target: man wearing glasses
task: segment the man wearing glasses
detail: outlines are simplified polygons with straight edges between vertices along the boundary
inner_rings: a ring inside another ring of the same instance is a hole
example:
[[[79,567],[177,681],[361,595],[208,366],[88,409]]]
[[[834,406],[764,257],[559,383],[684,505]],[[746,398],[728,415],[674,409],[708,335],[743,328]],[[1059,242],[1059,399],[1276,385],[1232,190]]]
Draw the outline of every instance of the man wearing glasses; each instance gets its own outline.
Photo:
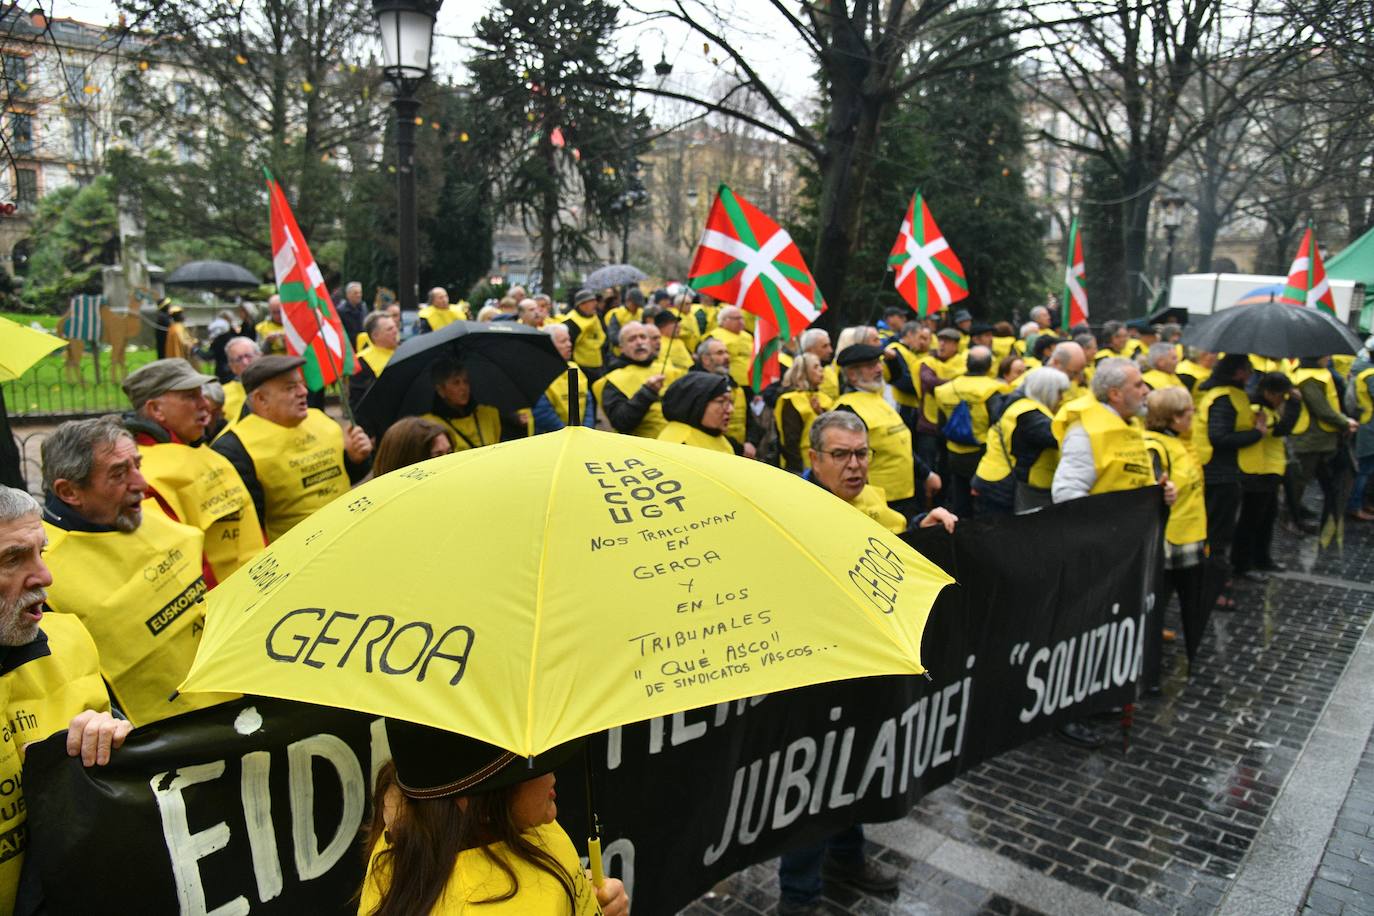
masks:
[[[224,411],[224,430],[231,428],[246,412],[246,395],[241,380],[242,373],[262,355],[259,346],[254,340],[244,337],[236,337],[227,342],[225,349],[227,364],[233,378],[222,385],[225,394]]]

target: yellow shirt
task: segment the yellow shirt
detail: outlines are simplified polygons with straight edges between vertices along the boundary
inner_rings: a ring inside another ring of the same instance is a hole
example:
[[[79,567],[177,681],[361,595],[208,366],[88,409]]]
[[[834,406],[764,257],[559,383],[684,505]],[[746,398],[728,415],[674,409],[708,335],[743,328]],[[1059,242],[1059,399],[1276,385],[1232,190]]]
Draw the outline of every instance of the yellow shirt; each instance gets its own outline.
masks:
[[[459,853],[442,896],[431,911],[431,916],[537,916],[569,913],[567,894],[559,879],[508,852],[503,844],[493,844],[492,851],[503,857],[514,873],[517,890],[512,898],[499,902],[481,903],[489,898],[501,896],[510,890],[510,880],[484,848],[467,849]],[[571,880],[575,901],[572,916],[600,916],[592,884],[581,868],[577,852],[566,832],[555,822],[528,830],[526,837],[553,856]],[[378,863],[378,854],[390,847],[384,835],[371,856],[361,892],[358,911],[359,916],[367,916],[375,911],[391,881],[389,866]]]

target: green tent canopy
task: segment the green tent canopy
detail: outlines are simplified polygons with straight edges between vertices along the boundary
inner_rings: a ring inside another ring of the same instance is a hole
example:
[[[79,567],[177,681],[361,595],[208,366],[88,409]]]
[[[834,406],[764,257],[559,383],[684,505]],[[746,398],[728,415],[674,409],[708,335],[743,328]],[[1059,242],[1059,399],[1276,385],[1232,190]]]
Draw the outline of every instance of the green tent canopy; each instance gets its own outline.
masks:
[[[1367,290],[1359,322],[1360,331],[1368,332],[1374,319],[1374,299],[1370,299],[1369,290],[1374,287],[1374,229],[1370,229],[1359,238],[1326,261],[1325,265],[1328,278],[1350,280],[1363,284]]]

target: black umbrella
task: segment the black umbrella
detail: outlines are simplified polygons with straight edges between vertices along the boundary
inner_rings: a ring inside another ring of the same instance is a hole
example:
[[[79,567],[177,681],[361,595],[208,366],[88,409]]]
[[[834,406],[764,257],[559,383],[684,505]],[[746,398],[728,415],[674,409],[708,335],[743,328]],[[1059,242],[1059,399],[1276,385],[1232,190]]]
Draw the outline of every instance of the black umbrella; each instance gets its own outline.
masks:
[[[452,355],[461,360],[467,369],[474,401],[508,411],[531,407],[558,375],[567,372],[567,366],[548,334],[515,322],[483,323],[458,320],[437,331],[414,337],[402,343],[357,408],[356,419],[370,435],[379,436],[398,418],[429,412],[435,397],[428,366],[441,355]]]
[[[212,290],[259,286],[262,281],[245,268],[229,262],[214,260],[191,261],[174,270],[164,281],[166,285],[188,287]]]
[[[1298,358],[1357,353],[1362,343],[1351,331],[1318,309],[1273,302],[1266,302],[1229,308],[1191,324],[1184,333],[1183,344],[1203,351],[1254,354],[1274,358]]]

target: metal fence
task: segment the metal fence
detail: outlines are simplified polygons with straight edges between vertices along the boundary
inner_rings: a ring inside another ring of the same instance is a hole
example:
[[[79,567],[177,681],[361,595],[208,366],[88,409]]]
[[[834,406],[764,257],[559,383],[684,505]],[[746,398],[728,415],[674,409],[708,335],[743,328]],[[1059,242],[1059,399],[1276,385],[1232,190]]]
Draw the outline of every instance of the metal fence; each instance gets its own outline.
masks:
[[[74,378],[62,364],[48,361],[41,362],[15,380],[2,384],[6,410],[11,417],[29,419],[68,418],[126,411],[130,405],[118,381],[111,377],[110,366],[105,366],[99,382],[90,377],[90,361],[86,359],[82,376]]]

